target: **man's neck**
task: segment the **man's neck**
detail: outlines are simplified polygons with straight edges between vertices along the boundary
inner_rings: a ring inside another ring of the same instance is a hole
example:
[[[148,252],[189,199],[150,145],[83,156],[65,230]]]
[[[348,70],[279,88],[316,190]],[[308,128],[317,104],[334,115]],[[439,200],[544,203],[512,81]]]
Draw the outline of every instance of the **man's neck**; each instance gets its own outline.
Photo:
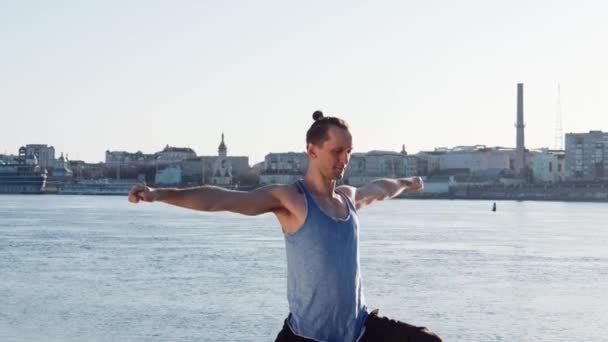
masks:
[[[334,192],[336,184],[336,180],[328,179],[324,177],[320,174],[316,174],[309,171],[304,177],[303,180],[308,190],[313,192],[316,194],[324,196],[331,198],[334,196]]]

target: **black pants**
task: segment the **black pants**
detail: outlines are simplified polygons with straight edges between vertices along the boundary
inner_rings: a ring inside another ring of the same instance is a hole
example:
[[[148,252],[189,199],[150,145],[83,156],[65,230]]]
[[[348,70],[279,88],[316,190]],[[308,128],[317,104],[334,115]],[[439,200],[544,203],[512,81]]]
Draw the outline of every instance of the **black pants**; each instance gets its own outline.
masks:
[[[426,328],[415,326],[402,322],[378,316],[378,310],[375,310],[367,316],[365,323],[365,331],[359,342],[442,342],[441,338]],[[291,331],[286,320],[283,327],[274,342],[311,342],[312,340],[297,336]]]

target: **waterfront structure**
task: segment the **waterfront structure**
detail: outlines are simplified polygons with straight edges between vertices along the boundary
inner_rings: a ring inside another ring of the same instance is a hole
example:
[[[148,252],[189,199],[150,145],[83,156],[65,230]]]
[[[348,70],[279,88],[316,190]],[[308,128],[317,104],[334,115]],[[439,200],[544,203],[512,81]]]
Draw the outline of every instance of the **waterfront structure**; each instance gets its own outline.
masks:
[[[95,163],[87,163],[81,160],[68,160],[68,165],[70,169],[75,173],[75,178],[82,179],[97,179],[104,178],[104,173],[105,167],[103,162]]]
[[[562,150],[552,150],[545,148],[530,152],[531,166],[534,183],[556,183],[565,181],[566,177],[565,156],[565,152]]]
[[[55,150],[53,146],[49,146],[45,144],[26,144],[25,147],[26,155],[33,155],[37,156],[38,161],[38,165],[42,168],[51,168],[54,166],[55,158]]]
[[[15,163],[18,157],[17,155],[5,154],[0,154],[0,162],[3,162],[4,164]]]
[[[69,178],[73,177],[73,171],[69,168],[68,164],[68,160],[67,153],[65,157],[64,156],[62,152],[60,156],[57,160],[56,160],[53,167],[52,176],[55,177],[65,178]]]
[[[9,193],[36,194],[44,192],[46,184],[47,175],[47,171],[38,164],[38,159],[36,154],[27,154],[27,147],[20,147],[18,157],[11,163],[0,162],[0,193]]]
[[[424,195],[427,196],[432,197],[436,195],[447,195],[450,191],[450,187],[455,183],[454,176],[436,176],[432,177],[423,177],[424,183]],[[402,197],[420,197],[420,195],[418,194],[413,195],[405,193]]]
[[[566,169],[569,180],[578,181],[608,181],[608,132],[603,132],[600,130],[593,130],[586,133],[568,133],[565,138],[566,144],[565,155],[566,153]]]
[[[57,194],[82,195],[120,195],[122,196],[127,195],[130,189],[139,180],[131,179],[123,179],[119,180],[104,178],[94,179],[78,180],[61,184],[56,191]]]

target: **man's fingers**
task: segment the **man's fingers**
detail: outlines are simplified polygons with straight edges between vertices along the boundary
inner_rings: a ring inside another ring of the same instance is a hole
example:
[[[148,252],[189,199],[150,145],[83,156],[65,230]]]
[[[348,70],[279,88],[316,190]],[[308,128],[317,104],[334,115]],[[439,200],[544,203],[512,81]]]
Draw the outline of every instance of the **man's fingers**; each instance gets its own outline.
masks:
[[[148,188],[144,185],[140,184],[135,184],[131,189],[129,192],[128,196],[128,200],[132,203],[138,203],[140,199],[141,200],[145,200],[144,192],[145,193],[147,189]]]
[[[421,191],[424,187],[424,185],[421,177],[417,176],[416,176],[409,178],[409,182],[408,186],[407,191],[413,191],[411,192]]]

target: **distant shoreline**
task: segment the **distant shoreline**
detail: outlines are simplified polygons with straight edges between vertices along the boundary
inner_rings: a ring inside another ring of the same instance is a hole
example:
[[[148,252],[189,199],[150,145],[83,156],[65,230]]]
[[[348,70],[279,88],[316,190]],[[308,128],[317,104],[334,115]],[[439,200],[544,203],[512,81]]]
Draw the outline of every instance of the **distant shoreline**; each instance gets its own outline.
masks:
[[[518,201],[516,202],[525,201],[548,202],[571,202],[604,203],[608,203],[608,199],[585,199],[555,198],[537,198],[533,197],[515,198],[486,197],[483,198],[479,197],[439,197],[422,196],[418,197],[399,197],[393,198],[399,200],[444,200],[448,201],[455,200],[466,200],[489,201]]]

